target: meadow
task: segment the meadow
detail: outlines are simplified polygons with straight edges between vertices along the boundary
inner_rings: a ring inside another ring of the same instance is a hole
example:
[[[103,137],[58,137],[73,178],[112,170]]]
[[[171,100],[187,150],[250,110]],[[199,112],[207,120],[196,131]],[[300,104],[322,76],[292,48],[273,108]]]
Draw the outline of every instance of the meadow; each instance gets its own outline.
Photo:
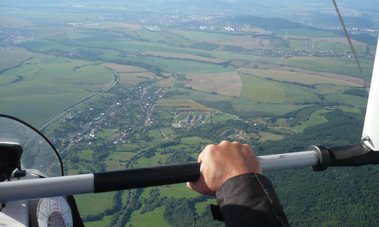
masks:
[[[346,86],[355,87],[353,86],[361,87],[365,85],[364,80],[356,77],[339,74],[318,72],[308,70],[304,70],[297,68],[285,67],[277,66],[270,69],[265,69],[243,68],[238,69],[241,72],[248,73],[260,77],[277,81],[298,83],[306,85],[329,84],[340,86]]]
[[[113,78],[113,73],[104,67],[95,63],[91,62],[63,59],[64,58],[55,58],[47,56],[40,56],[28,60],[18,67],[1,74],[0,81],[0,102],[2,103],[0,110],[3,113],[17,116],[30,122],[37,127],[39,127],[46,123],[46,119],[50,119],[71,106],[76,104],[85,98],[98,92],[112,82]]]
[[[241,74],[243,85],[241,95],[241,99],[248,99],[254,102],[279,104],[283,103],[294,104],[303,103],[318,102],[318,98],[307,89],[301,86],[293,84],[280,83],[280,82],[265,79],[249,74]]]
[[[33,56],[33,55],[34,54],[29,52],[24,49],[18,48],[2,48],[4,47],[0,48],[0,59],[2,59],[0,63],[0,72],[2,73],[14,67],[16,67],[24,61]]]
[[[270,59],[266,58],[261,60],[261,62],[266,63],[273,63],[275,64],[291,66],[303,69],[319,72],[325,72],[341,74],[345,75],[349,75],[357,77],[362,77],[367,80],[367,79],[371,78],[372,69],[373,61],[371,60],[361,59],[360,63],[362,67],[363,75],[361,76],[354,60],[354,59],[339,58],[321,57],[293,57],[291,58],[280,58],[282,59],[276,58]]]

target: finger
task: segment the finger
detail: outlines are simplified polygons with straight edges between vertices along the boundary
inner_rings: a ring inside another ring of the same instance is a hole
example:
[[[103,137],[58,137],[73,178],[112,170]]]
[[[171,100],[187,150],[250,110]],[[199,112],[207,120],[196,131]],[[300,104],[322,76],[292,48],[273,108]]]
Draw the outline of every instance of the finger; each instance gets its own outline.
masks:
[[[217,145],[211,144],[209,145],[207,145],[202,151],[199,155],[198,158],[198,162],[201,163],[203,163],[201,162],[205,159],[207,159],[207,157],[209,154],[209,153],[213,151]]]
[[[199,193],[202,193],[202,190],[199,188],[201,188],[199,184],[199,181],[195,181],[197,182],[187,182],[187,188],[188,188]]]
[[[200,153],[198,157],[198,162],[201,163],[203,159],[204,153],[206,153],[208,149],[209,151],[210,147],[211,146],[213,145],[207,145]]]
[[[231,143],[232,142],[226,141],[228,140],[224,140],[222,141],[217,145],[225,146]]]
[[[250,145],[245,143],[246,144],[242,144],[243,147],[246,147],[250,149]]]
[[[201,152],[198,157],[198,161],[197,159],[198,163],[200,163],[202,162],[202,158],[203,152]],[[204,150],[203,149],[203,151],[204,151]]]
[[[186,186],[188,186],[186,187],[192,190],[194,190],[192,186],[192,183],[191,182],[187,182]]]

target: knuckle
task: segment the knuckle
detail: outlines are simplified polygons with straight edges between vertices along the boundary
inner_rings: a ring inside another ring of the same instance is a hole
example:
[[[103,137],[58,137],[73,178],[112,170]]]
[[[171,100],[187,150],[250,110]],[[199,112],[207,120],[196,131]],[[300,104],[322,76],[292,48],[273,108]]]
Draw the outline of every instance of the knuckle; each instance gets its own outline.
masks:
[[[222,140],[219,144],[220,145],[228,145],[230,142],[226,140]]]

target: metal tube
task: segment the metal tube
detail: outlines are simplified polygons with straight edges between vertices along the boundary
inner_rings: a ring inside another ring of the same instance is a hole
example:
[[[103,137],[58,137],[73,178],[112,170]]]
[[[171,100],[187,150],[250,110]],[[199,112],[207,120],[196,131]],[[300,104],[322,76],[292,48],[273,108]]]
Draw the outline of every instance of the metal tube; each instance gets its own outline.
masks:
[[[7,182],[0,182],[0,202],[7,202],[19,200],[25,200],[38,198],[79,194],[97,192],[113,191],[131,188],[178,183],[182,183],[198,179],[200,170],[199,163],[191,163],[182,165],[154,167],[150,168],[125,170],[121,171],[59,177],[44,178],[29,180],[23,180]],[[272,155],[258,156],[261,166],[264,171],[271,170],[278,170],[292,168],[311,167],[317,165],[319,161],[319,154],[315,151],[304,151],[302,152],[288,153]]]
[[[94,176],[93,174],[85,174],[81,175],[59,177],[43,178],[22,180],[6,182],[0,182],[0,202],[7,202],[21,200],[26,200],[46,197],[63,196],[77,194],[89,193],[94,192],[94,186],[93,182]]]
[[[271,155],[259,156],[258,158],[260,162],[261,167],[264,171],[273,170],[279,170],[291,168],[296,168],[311,167],[317,165],[319,162],[319,156],[318,152],[314,151],[303,151],[301,152],[287,153]]]

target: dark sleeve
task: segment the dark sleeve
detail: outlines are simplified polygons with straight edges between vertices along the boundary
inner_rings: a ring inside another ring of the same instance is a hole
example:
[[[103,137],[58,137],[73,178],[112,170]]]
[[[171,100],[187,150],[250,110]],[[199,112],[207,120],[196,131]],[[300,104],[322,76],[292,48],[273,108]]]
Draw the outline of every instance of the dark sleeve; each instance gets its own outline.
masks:
[[[246,174],[234,177],[226,181],[222,187],[216,192],[216,199],[219,205],[219,209],[212,207],[212,214],[217,217],[217,212],[221,215],[227,226],[268,226],[272,227],[277,226],[289,226],[288,222],[281,205],[270,181],[263,175],[251,173],[252,174]]]

